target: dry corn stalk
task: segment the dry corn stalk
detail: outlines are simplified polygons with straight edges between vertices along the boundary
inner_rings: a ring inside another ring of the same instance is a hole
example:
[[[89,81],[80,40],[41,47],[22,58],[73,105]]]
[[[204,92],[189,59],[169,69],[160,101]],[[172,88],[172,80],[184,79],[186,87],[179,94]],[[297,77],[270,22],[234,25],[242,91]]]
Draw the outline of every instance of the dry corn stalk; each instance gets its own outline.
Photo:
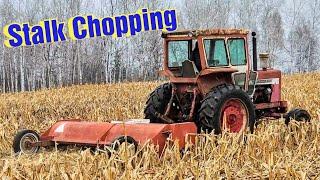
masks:
[[[149,93],[162,82],[113,84],[107,85],[92,85],[76,86],[65,88],[14,94],[5,94],[0,96],[0,177],[12,179],[128,179],[194,179],[245,178],[262,179],[267,178],[276,179],[281,178],[320,179],[320,125],[319,121],[320,115],[320,74],[316,73],[285,76],[283,84],[283,99],[289,100],[289,107],[302,107],[308,110],[313,118],[313,124],[291,123],[290,127],[286,127],[282,121],[265,122],[258,126],[254,134],[247,136],[225,133],[218,137],[211,135],[204,135],[198,138],[196,145],[190,145],[190,150],[181,155],[178,148],[174,146],[167,149],[162,158],[158,158],[156,146],[143,146],[139,155],[129,157],[123,153],[108,155],[102,150],[98,153],[92,154],[89,150],[83,151],[71,148],[66,151],[57,151],[53,149],[42,152],[34,156],[26,156],[14,157],[11,153],[11,144],[14,133],[19,129],[24,128],[34,129],[40,132],[44,130],[57,120],[63,118],[72,118],[76,117],[96,121],[122,120],[132,118],[143,118],[143,110],[145,101]]]

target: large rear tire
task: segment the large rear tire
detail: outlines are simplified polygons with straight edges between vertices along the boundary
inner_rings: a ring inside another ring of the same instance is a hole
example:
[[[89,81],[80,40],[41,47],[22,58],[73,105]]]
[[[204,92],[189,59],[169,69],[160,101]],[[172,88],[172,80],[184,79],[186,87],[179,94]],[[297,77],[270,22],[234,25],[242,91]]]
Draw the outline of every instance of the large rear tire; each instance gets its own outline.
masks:
[[[242,90],[239,86],[233,85],[220,85],[207,94],[203,101],[199,110],[199,121],[198,123],[201,129],[210,133],[213,129],[215,134],[221,134],[222,130],[226,130],[233,133],[239,133],[243,132],[247,129],[248,125],[252,133],[254,129],[255,117],[255,113],[254,106],[247,93]]]
[[[164,114],[164,113],[169,102],[171,97],[172,91],[172,87],[170,83],[165,83],[155,89],[149,96],[148,101],[147,99],[145,110],[144,109],[145,118],[150,120],[151,123],[162,123],[162,121],[161,119],[157,117],[156,113]]]

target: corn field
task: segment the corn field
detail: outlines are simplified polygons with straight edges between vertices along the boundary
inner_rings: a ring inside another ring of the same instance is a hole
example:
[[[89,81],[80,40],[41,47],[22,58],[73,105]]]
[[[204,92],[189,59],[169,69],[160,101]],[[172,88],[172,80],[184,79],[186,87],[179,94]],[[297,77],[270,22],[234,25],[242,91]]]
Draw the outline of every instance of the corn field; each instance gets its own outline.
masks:
[[[21,128],[33,129],[41,133],[58,119],[73,118],[79,118],[91,121],[100,121],[121,120],[133,118],[143,118],[143,109],[148,94],[162,82],[126,83],[102,85],[85,85],[30,92],[0,95],[0,177],[4,179],[243,179],[247,178],[254,179],[276,179],[281,178],[304,179],[320,179],[320,73],[314,73],[285,76],[283,81],[282,98],[289,101],[289,109],[296,107],[301,107],[309,111],[312,117],[312,123],[298,123],[293,121],[289,126],[284,125],[284,120],[266,121],[259,125],[253,134],[243,135],[224,133],[218,136],[212,135],[203,135],[207,138],[199,138],[195,146],[182,155],[176,146],[169,147],[161,158],[157,155],[157,146],[146,145],[141,147],[136,156],[129,156],[125,153],[114,153],[110,156],[102,151],[93,153],[89,150],[82,150],[72,147],[63,151],[59,151],[55,148],[43,150],[38,154],[30,156],[23,155],[14,156],[12,150],[12,141],[15,133]]]

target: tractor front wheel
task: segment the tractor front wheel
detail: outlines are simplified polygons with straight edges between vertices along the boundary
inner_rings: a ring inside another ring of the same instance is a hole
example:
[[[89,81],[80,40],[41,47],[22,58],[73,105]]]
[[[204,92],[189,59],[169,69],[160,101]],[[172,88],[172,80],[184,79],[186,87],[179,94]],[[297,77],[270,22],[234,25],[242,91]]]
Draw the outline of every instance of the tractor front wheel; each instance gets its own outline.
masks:
[[[310,114],[305,110],[298,108],[296,108],[292,110],[288,112],[288,113],[285,118],[285,124],[288,125],[291,120],[295,120],[299,122],[310,122],[311,118]]]
[[[199,125],[201,129],[207,131],[211,132],[213,129],[215,134],[220,134],[224,130],[233,133],[240,133],[246,130],[249,125],[250,131],[253,132],[255,120],[255,113],[253,104],[246,92],[243,91],[239,86],[233,85],[220,85],[209,92],[202,102],[201,107],[199,110]]]

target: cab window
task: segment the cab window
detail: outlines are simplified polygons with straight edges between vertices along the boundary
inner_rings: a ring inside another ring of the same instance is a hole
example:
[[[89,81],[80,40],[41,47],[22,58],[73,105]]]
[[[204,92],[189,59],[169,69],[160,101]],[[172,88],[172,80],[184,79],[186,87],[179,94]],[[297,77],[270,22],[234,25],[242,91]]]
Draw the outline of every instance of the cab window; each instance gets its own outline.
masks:
[[[178,67],[182,66],[182,62],[189,59],[190,51],[190,42],[188,41],[171,41],[169,42],[168,43],[168,66],[171,67]]]
[[[228,42],[228,46],[230,54],[231,64],[236,66],[239,65],[246,65],[246,60],[245,47],[245,43],[244,39],[229,39]]]
[[[222,66],[226,66],[228,65],[228,61],[227,56],[225,42],[223,39],[207,39],[205,40],[204,41],[205,52],[206,54],[207,64],[211,67]]]

